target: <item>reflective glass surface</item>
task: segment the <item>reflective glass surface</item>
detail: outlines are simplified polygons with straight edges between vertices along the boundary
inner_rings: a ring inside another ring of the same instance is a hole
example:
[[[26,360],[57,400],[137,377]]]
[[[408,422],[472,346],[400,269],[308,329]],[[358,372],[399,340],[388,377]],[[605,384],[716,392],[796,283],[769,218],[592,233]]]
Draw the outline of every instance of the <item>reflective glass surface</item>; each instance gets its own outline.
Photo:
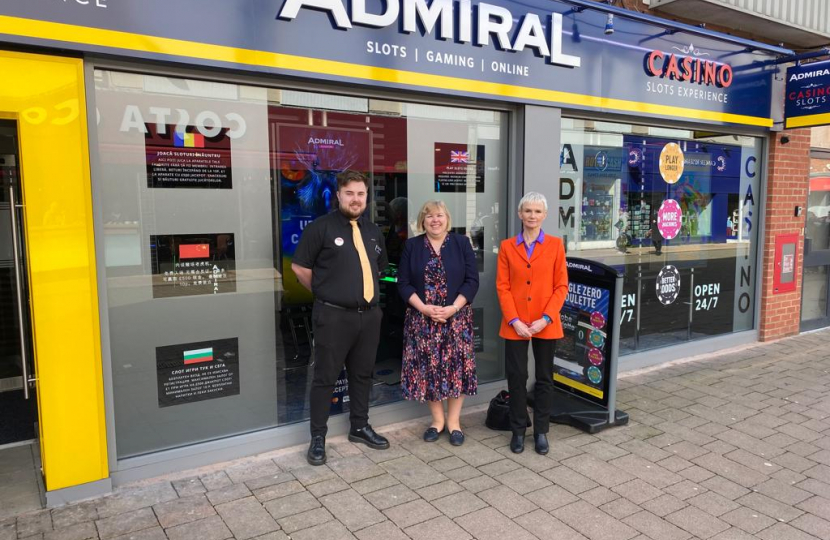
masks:
[[[830,249],[830,159],[813,157],[810,161],[811,166],[809,191],[805,229],[805,237],[811,251]]]
[[[622,307],[621,354],[634,352],[752,328],[753,324],[760,176],[760,139],[645,126],[569,119],[563,119],[560,177],[559,227],[571,255],[601,261],[625,272]]]
[[[828,266],[805,266],[803,274],[801,316],[801,321],[808,321],[827,317],[828,270]]]
[[[381,278],[383,325],[371,396],[372,406],[399,400],[404,305],[396,290],[396,268],[404,241],[415,233],[416,216],[425,201],[439,198],[447,204],[455,232],[468,236],[476,251],[482,290],[474,304],[479,383],[503,378],[498,331],[500,313],[495,295],[496,249],[506,227],[499,219],[499,202],[506,194],[507,156],[507,114],[499,112],[374,100],[109,71],[96,71],[96,101],[99,112],[96,204],[101,205],[118,455],[123,458],[308,419],[308,391],[313,373],[314,347],[310,293],[300,286],[290,268],[293,254],[307,224],[336,207],[336,174],[345,169],[361,171],[372,179],[368,214],[381,228],[391,264]],[[332,414],[348,411],[345,388],[339,383],[332,400]]]

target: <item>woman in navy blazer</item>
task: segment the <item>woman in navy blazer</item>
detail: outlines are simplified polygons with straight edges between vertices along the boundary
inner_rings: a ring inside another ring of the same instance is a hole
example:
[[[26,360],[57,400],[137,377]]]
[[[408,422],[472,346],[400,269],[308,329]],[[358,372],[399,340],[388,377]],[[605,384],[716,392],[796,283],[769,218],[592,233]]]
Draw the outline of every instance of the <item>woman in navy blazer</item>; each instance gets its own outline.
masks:
[[[450,443],[457,446],[463,444],[464,437],[460,424],[460,414],[464,395],[476,395],[477,389],[473,335],[473,321],[471,305],[478,289],[479,281],[476,260],[470,241],[466,236],[450,233],[451,218],[445,204],[440,201],[427,201],[420,210],[417,220],[417,228],[422,234],[406,241],[401,257],[398,272],[398,292],[408,305],[405,320],[401,383],[403,396],[407,399],[428,403],[433,419],[431,426],[424,432],[424,441],[435,442],[446,426],[450,435]],[[443,400],[447,400],[447,413],[445,418]]]

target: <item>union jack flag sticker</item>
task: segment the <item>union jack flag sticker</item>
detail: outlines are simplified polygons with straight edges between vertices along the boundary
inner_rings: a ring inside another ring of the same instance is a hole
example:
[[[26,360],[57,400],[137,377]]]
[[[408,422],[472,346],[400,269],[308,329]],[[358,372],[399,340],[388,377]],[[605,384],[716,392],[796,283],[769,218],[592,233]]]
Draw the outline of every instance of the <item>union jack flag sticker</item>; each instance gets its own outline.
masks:
[[[469,151],[450,151],[450,163],[469,163]]]

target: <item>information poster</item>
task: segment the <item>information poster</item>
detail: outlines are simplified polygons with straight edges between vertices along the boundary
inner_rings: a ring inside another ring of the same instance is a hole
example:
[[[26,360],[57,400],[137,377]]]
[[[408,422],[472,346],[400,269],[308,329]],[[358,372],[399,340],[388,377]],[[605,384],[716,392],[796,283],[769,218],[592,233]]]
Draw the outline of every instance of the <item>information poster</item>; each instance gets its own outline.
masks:
[[[236,395],[240,394],[238,338],[223,339],[159,347],[156,348],[158,392],[158,403],[161,408]]]
[[[612,296],[616,275],[599,266],[569,262],[569,291],[560,316],[565,336],[558,341],[554,361],[554,382],[593,401],[604,404],[607,399],[609,364],[613,328],[611,328]]]
[[[437,142],[434,146],[435,150],[435,160],[434,164],[435,178],[435,193],[456,193],[468,191],[468,185],[474,185],[475,193],[483,193],[485,189],[484,179],[485,175],[485,145],[479,145],[471,146],[466,144]]]
[[[473,308],[473,334],[474,348],[475,352],[484,352],[484,308]]]
[[[199,128],[192,126],[162,125],[163,132],[156,123],[145,123],[145,144],[147,182],[149,188],[190,188],[213,189],[232,189],[231,141],[227,128]]]
[[[470,240],[476,259],[477,272],[481,273],[484,272],[484,252],[482,247],[483,245],[483,230],[479,228],[471,230]],[[467,236],[466,227],[452,227],[449,231],[462,236]]]
[[[153,298],[161,298],[236,292],[235,250],[233,233],[218,234],[151,235],[150,240]]]
[[[291,263],[304,228],[318,217],[337,209],[337,175],[347,169],[366,174],[371,180],[372,162],[372,132],[365,129],[359,130],[339,129],[280,124],[271,124],[278,136],[272,139],[272,151],[276,159],[276,173],[278,177],[281,200],[280,211],[282,238],[281,246],[285,293],[284,302],[288,304],[306,304],[312,301],[311,293],[301,286],[291,270]]]
[[[347,411],[348,409],[346,405],[349,401],[349,394],[348,375],[346,370],[344,367],[340,373],[334,387],[332,395],[330,410],[330,414],[338,414]]]

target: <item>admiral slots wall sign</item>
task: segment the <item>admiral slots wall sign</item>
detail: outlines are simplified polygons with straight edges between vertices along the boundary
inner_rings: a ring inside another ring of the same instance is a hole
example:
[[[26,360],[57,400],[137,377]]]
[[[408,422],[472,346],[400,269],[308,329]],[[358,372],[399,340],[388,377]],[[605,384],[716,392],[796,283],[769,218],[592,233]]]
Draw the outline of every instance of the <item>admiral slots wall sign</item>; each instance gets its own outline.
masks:
[[[826,61],[794,66],[787,69],[787,79],[785,109],[786,129],[801,127],[817,126],[830,124],[830,61]]]

